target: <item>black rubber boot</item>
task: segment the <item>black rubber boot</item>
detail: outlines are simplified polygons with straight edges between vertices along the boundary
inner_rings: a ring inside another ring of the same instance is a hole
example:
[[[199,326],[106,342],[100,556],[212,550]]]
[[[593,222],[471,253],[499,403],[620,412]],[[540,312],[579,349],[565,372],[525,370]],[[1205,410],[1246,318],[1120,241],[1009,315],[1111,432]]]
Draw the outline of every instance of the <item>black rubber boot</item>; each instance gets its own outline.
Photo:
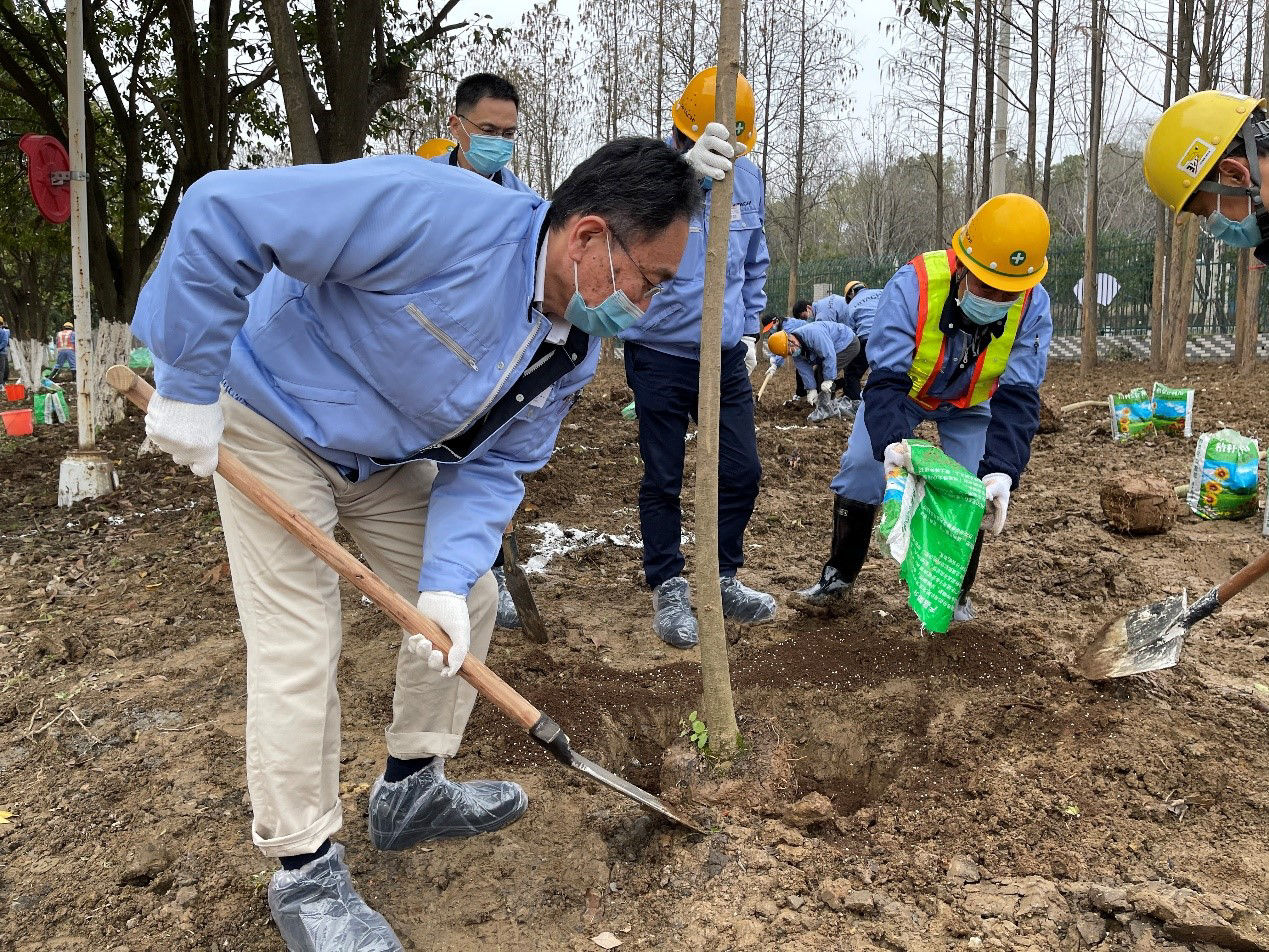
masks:
[[[789,599],[792,606],[801,610],[818,610],[839,606],[844,602],[867,556],[878,507],[836,495],[834,502],[834,518],[831,553],[817,584],[799,591]]]
[[[984,539],[984,533],[980,530],[977,536],[975,544],[962,584],[957,604],[954,611],[953,620],[959,622],[968,621],[974,619],[974,610],[972,601],[969,593],[975,581],[982,547]]]

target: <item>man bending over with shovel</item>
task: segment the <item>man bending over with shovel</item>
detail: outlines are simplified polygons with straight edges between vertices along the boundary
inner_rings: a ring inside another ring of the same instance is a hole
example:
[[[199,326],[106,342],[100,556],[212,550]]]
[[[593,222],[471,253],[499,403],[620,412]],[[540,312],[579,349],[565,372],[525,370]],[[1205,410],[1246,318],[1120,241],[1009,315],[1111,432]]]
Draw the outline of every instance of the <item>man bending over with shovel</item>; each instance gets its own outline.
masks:
[[[839,472],[830,485],[834,494],[831,550],[818,582],[789,599],[794,608],[818,610],[842,607],[867,556],[875,515],[883,497],[886,468],[911,465],[911,456],[905,442],[924,419],[936,422],[943,451],[983,481],[990,510],[987,524],[996,535],[1003,531],[1010,493],[1029,461],[1031,441],[1038,427],[1039,387],[1045,375],[1052,328],[1048,294],[1040,284],[1046,272],[1050,226],[1044,209],[1028,196],[1007,193],[987,200],[953,236],[950,248],[920,255],[890,278],[879,302],[868,345],[870,374]],[[954,617],[963,622],[974,615],[969,596],[983,539],[979,532]]]
[[[565,413],[596,369],[599,337],[614,335],[640,318],[657,284],[675,275],[701,195],[694,171],[674,150],[653,139],[623,139],[602,147],[559,185],[553,202],[507,190],[463,170],[403,156],[265,170],[214,172],[192,186],[181,205],[156,271],[141,293],[133,329],[154,354],[157,389],[146,422],[151,440],[200,476],[214,471],[221,441],[288,502],[327,532],[342,523],[373,570],[440,626],[454,643],[446,658],[420,635],[412,635],[399,650],[386,770],[370,791],[369,838],[381,850],[497,830],[525,812],[527,796],[513,781],[449,781],[442,761],[457,752],[476,691],[455,675],[468,652],[484,659],[494,620],[497,591],[489,572],[504,529],[523,497],[522,477],[547,463]],[[336,678],[342,635],[337,574],[219,476],[216,489],[247,653],[246,764],[256,846],[282,863],[269,886],[269,909],[290,950],[401,950],[392,928],[354,891],[341,847],[329,839],[343,824],[339,797],[340,709]]]

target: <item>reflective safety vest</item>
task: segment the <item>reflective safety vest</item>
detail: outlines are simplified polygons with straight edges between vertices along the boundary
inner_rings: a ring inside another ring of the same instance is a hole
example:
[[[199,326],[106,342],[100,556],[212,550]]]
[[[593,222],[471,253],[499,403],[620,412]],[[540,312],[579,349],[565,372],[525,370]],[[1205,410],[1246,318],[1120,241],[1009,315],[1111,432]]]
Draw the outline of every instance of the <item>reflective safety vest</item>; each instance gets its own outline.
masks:
[[[918,312],[915,336],[915,354],[909,374],[912,381],[909,396],[924,409],[932,410],[945,403],[964,408],[984,402],[992,396],[1005,369],[1025,309],[1030,297],[1030,291],[1020,296],[1007,313],[1004,330],[1000,337],[994,338],[978,357],[966,393],[952,401],[930,396],[927,392],[942,370],[946,355],[946,339],[940,326],[943,309],[951,290],[951,279],[956,266],[955,253],[949,249],[919,255],[911,261],[916,273],[918,289]]]

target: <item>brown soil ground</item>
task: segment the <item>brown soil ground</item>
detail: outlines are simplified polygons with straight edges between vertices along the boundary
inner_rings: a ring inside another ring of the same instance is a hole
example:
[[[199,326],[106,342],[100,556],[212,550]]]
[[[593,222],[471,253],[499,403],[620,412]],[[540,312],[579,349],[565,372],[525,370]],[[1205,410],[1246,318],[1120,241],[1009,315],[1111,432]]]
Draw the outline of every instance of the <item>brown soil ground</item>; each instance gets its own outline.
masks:
[[[530,814],[502,833],[386,855],[370,848],[363,821],[369,786],[381,769],[398,632],[353,591],[346,598],[343,789],[350,865],[365,896],[391,920],[407,949],[596,949],[590,937],[612,931],[626,948],[663,949],[1269,949],[1269,583],[1257,584],[1192,634],[1176,669],[1102,685],[1082,680],[1072,659],[1104,621],[1184,586],[1201,593],[1266,549],[1258,520],[1216,523],[1183,515],[1167,534],[1133,539],[1109,532],[1097,501],[1100,482],[1119,472],[1187,480],[1194,439],[1112,445],[1104,407],[1067,413],[1062,432],[1041,434],[1003,537],[986,545],[977,593],[978,619],[933,639],[920,634],[894,566],[875,555],[862,577],[859,609],[842,619],[805,618],[783,606],[776,624],[732,631],[731,668],[748,751],[725,773],[688,753],[679,722],[699,703],[698,653],[669,650],[652,635],[637,549],[604,545],[574,550],[531,579],[553,639],[542,647],[500,632],[489,663],[568,730],[577,749],[708,821],[709,836],[686,835],[551,761],[487,702],[479,703],[453,777],[514,777],[530,792]],[[14,814],[0,829],[0,950],[280,950],[263,892],[273,865],[251,847],[243,767],[244,657],[211,487],[155,455],[136,457],[141,429],[135,414],[103,438],[124,482],[117,494],[66,510],[55,508],[58,462],[75,439],[71,427],[41,428],[32,439],[0,439],[0,808]],[[746,582],[783,595],[812,581],[826,552],[830,519],[829,482],[850,426],[842,420],[812,428],[780,402],[792,387],[786,373],[773,382],[758,415],[764,486],[747,538]],[[618,414],[628,397],[617,363],[607,364],[566,423],[554,462],[530,482],[521,535],[527,558],[541,521],[618,533],[638,531],[636,425]],[[1195,433],[1231,425],[1269,444],[1269,396],[1261,375],[1244,384],[1211,366],[1184,378],[1197,389]],[[1047,396],[1059,405],[1152,381],[1143,364],[1110,364],[1085,383],[1066,365],[1053,368]]]

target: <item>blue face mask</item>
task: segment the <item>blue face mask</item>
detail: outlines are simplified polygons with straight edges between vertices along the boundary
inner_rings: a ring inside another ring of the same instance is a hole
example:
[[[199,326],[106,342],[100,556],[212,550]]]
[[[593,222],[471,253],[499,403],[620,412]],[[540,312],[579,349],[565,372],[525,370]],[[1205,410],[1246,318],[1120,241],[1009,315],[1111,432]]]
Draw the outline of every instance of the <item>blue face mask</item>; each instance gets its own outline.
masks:
[[[610,337],[631,326],[642,317],[643,312],[631,302],[625,293],[616,288],[611,252],[611,245],[606,232],[610,269],[614,291],[598,305],[594,307],[588,306],[578,290],[577,265],[574,261],[575,292],[568,304],[564,316],[567,321],[591,336]]]
[[[493,136],[469,133],[469,147],[463,152],[468,162],[476,172],[486,176],[491,176],[507,165],[514,154],[514,140]],[[465,123],[462,128],[467,131]]]
[[[1006,317],[1016,300],[1000,302],[987,299],[974,294],[967,287],[959,303],[960,311],[972,322],[979,325],[990,325]]]
[[[1262,236],[1257,217],[1254,212],[1238,222],[1233,221],[1217,210],[1205,220],[1205,231],[1211,237],[1233,247],[1242,248],[1255,248],[1265,240]]]

